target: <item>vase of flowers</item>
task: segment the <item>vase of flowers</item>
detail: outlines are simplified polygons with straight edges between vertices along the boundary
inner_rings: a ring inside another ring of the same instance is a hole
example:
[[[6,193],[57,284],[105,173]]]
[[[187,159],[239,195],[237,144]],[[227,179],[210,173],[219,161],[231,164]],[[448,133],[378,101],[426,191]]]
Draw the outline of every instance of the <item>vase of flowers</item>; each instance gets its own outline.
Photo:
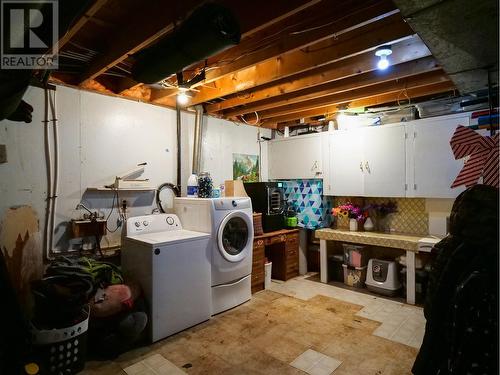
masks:
[[[378,232],[390,232],[390,219],[392,214],[397,212],[397,203],[394,201],[387,201],[389,202],[378,204],[373,204],[368,207],[371,212],[371,217],[373,217],[375,221],[375,225]]]
[[[348,202],[338,206],[332,209],[332,215],[338,218],[349,218],[349,230],[353,231],[357,231],[361,225],[362,228],[366,215],[366,211],[359,206]]]

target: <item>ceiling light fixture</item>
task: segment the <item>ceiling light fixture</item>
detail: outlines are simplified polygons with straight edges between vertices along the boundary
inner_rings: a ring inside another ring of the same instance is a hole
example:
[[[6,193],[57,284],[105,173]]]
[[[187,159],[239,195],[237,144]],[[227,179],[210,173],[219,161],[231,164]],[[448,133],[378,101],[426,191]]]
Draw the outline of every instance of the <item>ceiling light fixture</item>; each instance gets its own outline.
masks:
[[[390,64],[388,58],[388,56],[392,54],[392,50],[390,45],[385,45],[380,47],[375,51],[375,55],[380,58],[380,59],[377,64],[378,69],[383,70],[387,69],[388,68]]]
[[[177,100],[178,104],[182,105],[186,105],[187,104],[189,100],[189,96],[187,95],[186,91],[182,90],[183,91],[179,91],[179,92],[177,95]]]

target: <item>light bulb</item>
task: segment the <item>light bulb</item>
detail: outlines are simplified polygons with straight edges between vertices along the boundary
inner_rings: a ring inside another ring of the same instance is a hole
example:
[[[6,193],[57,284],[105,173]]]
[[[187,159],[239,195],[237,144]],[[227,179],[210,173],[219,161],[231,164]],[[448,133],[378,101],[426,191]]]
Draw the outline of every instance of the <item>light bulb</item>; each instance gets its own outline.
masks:
[[[188,103],[189,99],[188,95],[183,91],[182,91],[177,94],[177,101],[180,105],[184,105]]]
[[[383,70],[387,69],[389,66],[389,61],[385,55],[382,55],[381,54],[380,59],[377,64],[378,69]]]

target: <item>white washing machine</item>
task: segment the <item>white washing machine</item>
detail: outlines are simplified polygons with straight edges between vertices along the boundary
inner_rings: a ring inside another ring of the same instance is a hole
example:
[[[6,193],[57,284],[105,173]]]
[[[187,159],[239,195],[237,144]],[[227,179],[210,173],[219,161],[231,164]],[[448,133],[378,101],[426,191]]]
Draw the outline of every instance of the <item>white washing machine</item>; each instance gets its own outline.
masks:
[[[145,215],[127,219],[127,234],[122,243],[121,256],[122,269],[126,278],[130,277],[140,283],[150,308],[149,325],[152,343],[209,319],[211,315],[211,263],[210,234],[183,229],[178,216],[171,214]]]
[[[251,297],[251,279],[253,236],[253,224],[251,200],[247,197],[211,198],[176,198],[174,202],[174,210],[181,220],[185,228],[211,234],[211,280],[212,314],[214,315],[248,301]]]

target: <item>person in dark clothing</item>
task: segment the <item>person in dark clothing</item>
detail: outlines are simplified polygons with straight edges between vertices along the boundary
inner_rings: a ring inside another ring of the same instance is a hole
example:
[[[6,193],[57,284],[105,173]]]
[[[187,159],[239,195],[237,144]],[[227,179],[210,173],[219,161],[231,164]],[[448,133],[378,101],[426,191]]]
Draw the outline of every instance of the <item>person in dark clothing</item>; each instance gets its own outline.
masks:
[[[454,203],[450,219],[450,234],[437,244],[432,251],[436,258],[432,267],[424,310],[424,314],[427,320],[424,339],[412,370],[415,375],[474,374],[489,375],[498,374],[498,233],[498,189],[484,185],[476,185],[469,188],[458,196]]]

